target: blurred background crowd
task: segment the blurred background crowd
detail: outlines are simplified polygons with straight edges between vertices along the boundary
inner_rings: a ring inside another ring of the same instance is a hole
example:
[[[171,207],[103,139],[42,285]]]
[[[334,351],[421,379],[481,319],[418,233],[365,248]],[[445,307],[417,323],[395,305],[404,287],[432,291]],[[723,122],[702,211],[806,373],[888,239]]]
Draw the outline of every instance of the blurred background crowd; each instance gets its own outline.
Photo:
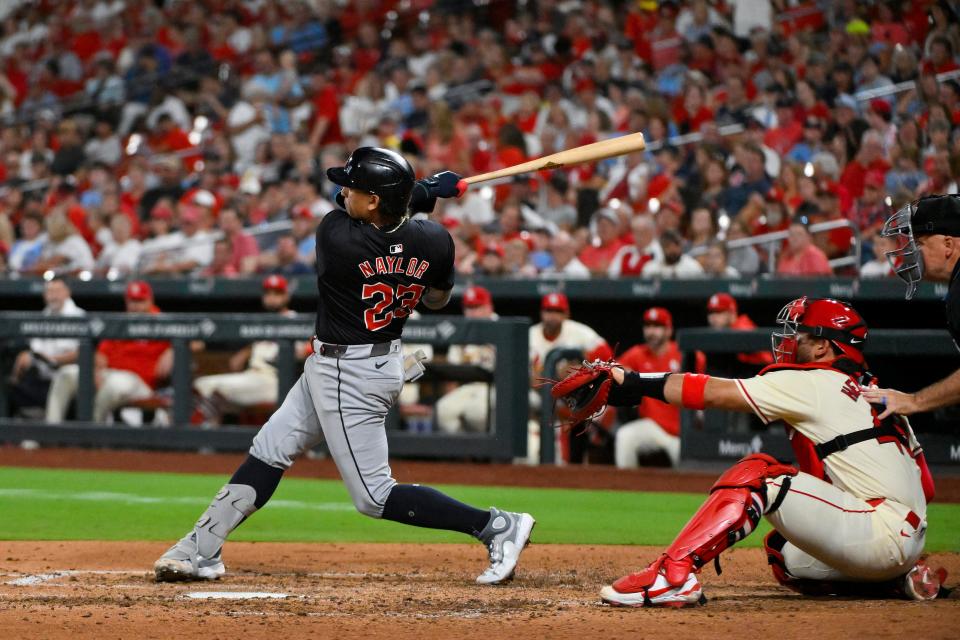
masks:
[[[365,0],[346,2],[318,0],[8,0],[0,4],[0,269],[4,277],[238,276],[254,274],[294,275],[312,272],[314,229],[336,195],[323,170],[341,164],[356,145],[378,145],[402,151],[423,177],[447,169],[467,176],[609,137],[642,131],[649,150],[588,166],[544,172],[473,190],[460,199],[440,202],[433,214],[455,237],[459,273],[523,278],[656,277],[735,277],[759,274],[890,276],[879,229],[890,211],[928,193],[956,193],[960,166],[960,18],[946,1],[643,0],[639,1]]]

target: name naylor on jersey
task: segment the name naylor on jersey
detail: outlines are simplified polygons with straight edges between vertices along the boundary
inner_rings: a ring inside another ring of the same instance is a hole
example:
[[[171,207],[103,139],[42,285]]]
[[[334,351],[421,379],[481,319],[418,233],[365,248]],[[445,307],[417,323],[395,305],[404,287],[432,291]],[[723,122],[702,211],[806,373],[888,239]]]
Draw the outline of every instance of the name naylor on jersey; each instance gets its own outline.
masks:
[[[359,262],[358,267],[366,279],[375,275],[394,274],[404,274],[410,277],[420,279],[429,267],[431,262],[413,257],[408,260],[401,256],[381,256],[372,261]]]

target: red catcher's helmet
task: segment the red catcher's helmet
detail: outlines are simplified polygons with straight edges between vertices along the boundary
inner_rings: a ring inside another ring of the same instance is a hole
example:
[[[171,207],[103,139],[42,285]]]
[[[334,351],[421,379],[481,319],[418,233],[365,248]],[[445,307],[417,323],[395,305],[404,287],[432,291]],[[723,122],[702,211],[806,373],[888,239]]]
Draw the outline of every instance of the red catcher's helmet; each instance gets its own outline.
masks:
[[[813,299],[805,297],[792,301],[782,308],[777,318],[777,323],[782,327],[782,331],[772,333],[772,347],[774,358],[777,363],[796,363],[798,336],[801,332],[813,337],[827,339],[846,357],[861,365],[866,364],[862,352],[866,342],[868,329],[861,315],[847,303],[833,299]]]

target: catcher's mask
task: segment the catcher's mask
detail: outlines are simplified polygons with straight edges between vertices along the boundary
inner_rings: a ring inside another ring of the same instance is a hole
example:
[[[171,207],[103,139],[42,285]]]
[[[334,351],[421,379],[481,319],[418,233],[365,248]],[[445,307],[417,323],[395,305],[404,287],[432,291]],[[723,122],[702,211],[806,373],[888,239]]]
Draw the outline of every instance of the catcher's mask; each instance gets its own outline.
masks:
[[[887,259],[897,276],[907,283],[906,300],[912,299],[924,274],[924,266],[922,253],[916,243],[916,238],[927,235],[943,234],[955,237],[960,236],[960,198],[953,195],[927,196],[904,206],[887,219],[881,231],[882,237],[895,238],[897,247],[886,253]]]
[[[782,308],[777,317],[777,324],[781,326],[781,331],[774,331],[771,337],[774,360],[778,363],[796,363],[799,334],[806,333],[813,337],[827,339],[840,351],[842,355],[860,365],[866,365],[862,351],[867,339],[867,327],[861,315],[847,303],[832,299],[815,299],[803,297],[789,303]]]

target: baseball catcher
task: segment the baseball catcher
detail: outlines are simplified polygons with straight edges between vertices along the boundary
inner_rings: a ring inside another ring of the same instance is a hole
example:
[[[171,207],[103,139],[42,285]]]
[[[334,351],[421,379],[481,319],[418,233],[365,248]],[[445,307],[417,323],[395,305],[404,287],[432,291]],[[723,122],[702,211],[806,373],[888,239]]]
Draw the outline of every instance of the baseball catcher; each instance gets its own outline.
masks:
[[[926,508],[935,490],[920,447],[907,420],[900,416],[878,419],[883,407],[869,404],[861,394],[861,386],[871,381],[862,351],[867,340],[867,326],[857,310],[838,300],[800,298],[784,306],[776,320],[782,330],[772,333],[773,364],[751,379],[726,379],[691,373],[646,375],[627,373],[614,362],[589,362],[554,387],[554,396],[567,402],[577,420],[588,420],[606,405],[633,406],[647,396],[690,409],[714,408],[755,413],[764,423],[784,420],[798,463],[787,465],[764,453],[749,454],[720,476],[705,503],[683,528],[671,545],[643,571],[627,575],[601,590],[602,601],[619,606],[682,606],[705,602],[697,573],[710,561],[719,562],[720,553],[753,532],[763,515],[775,528],[763,541],[775,579],[781,584],[803,594],[892,595],[925,601],[939,596],[945,572],[934,572],[922,559],[926,528]]]

